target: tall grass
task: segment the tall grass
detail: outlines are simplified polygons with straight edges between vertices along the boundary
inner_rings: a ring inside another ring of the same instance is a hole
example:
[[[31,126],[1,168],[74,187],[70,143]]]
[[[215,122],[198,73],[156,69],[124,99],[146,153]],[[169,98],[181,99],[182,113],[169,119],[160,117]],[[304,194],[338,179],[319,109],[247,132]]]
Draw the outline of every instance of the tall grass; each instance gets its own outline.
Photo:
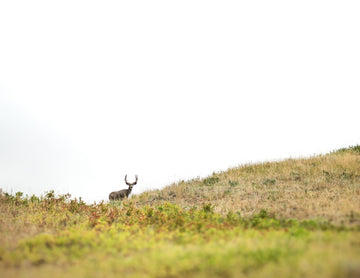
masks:
[[[139,205],[148,204],[156,205],[165,202],[175,203],[184,208],[208,202],[212,203],[216,212],[225,215],[230,211],[239,213],[243,216],[250,216],[265,209],[285,218],[312,219],[320,218],[339,224],[360,225],[360,146],[349,147],[324,155],[301,159],[287,159],[282,161],[243,165],[239,167],[216,173],[204,179],[196,179],[175,183],[161,190],[150,191],[133,197],[131,201]]]

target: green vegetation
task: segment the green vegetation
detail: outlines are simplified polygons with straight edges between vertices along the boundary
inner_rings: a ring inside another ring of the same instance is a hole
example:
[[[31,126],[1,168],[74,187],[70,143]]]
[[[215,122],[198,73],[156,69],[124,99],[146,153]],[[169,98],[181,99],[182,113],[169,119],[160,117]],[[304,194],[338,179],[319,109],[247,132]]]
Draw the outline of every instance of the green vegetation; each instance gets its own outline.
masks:
[[[213,175],[203,180],[197,179],[172,185],[161,191],[146,192],[122,202],[87,204],[68,195],[57,196],[53,191],[41,196],[24,196],[20,191],[14,195],[0,194],[0,277],[70,277],[74,276],[87,277],[271,277],[360,277],[360,154],[352,148],[313,158],[244,166]],[[254,202],[251,207],[245,198]],[[307,211],[309,204],[314,205]],[[312,212],[312,216],[303,212]]]

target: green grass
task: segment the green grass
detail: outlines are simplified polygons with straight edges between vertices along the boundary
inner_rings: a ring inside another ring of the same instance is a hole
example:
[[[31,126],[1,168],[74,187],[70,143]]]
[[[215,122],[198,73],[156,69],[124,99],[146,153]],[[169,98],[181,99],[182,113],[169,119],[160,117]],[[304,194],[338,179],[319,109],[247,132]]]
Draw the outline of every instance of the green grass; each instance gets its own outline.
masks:
[[[20,191],[14,195],[0,194],[0,277],[218,277],[360,277],[359,172],[359,154],[355,148],[332,153],[328,155],[304,159],[243,166],[220,173],[215,173],[206,179],[183,182],[169,186],[162,191],[147,192],[122,202],[100,203],[90,205],[66,195],[58,196],[51,191],[42,196],[24,196]],[[252,206],[250,211],[243,209],[237,210],[231,198],[240,203],[244,202],[240,195],[233,194],[236,189],[250,199],[254,196],[266,196],[264,206]],[[295,201],[297,209],[289,213],[283,204],[288,206]],[[304,213],[305,208],[315,202],[319,202],[311,207],[312,217]],[[352,200],[355,202],[349,208],[335,208]],[[309,191],[300,193],[303,185]],[[330,211],[324,216],[322,212],[324,208]],[[331,191],[332,197],[324,201]]]

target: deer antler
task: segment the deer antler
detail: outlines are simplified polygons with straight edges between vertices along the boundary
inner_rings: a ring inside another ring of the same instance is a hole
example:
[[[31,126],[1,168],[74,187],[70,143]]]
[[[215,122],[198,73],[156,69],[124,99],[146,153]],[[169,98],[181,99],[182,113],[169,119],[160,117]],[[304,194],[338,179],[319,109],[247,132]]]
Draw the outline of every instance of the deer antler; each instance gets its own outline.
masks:
[[[134,183],[129,183],[127,180],[127,174],[125,177],[125,183],[130,186],[131,185],[135,185],[136,184],[138,180],[138,176],[136,174],[135,177],[136,179]]]

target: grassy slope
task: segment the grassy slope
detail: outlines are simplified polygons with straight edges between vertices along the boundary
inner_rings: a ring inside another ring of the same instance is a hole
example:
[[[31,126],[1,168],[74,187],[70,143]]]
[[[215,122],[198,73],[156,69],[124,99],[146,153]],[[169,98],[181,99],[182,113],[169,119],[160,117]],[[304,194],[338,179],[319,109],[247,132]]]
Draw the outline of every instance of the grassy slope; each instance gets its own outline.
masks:
[[[200,205],[204,203],[212,203],[215,207],[215,211],[225,216],[229,211],[240,212],[242,216],[250,216],[265,209],[281,217],[303,219],[323,218],[337,224],[360,224],[360,147],[357,146],[320,156],[303,159],[289,159],[278,162],[269,162],[252,165],[246,165],[219,173],[215,173],[206,179],[195,179],[190,181],[173,184],[161,190],[150,191],[137,196],[133,196],[131,200],[140,205],[145,204],[160,204],[165,201],[175,203],[185,208]]]
[[[356,147],[327,155],[311,158],[244,166],[221,173],[217,173],[205,179],[178,183],[159,191],[147,192],[123,202],[89,205],[77,200],[71,200],[65,196],[55,196],[50,192],[42,198],[0,195],[0,277],[62,277],[116,277],[120,276],[136,277],[360,277],[360,148]]]

